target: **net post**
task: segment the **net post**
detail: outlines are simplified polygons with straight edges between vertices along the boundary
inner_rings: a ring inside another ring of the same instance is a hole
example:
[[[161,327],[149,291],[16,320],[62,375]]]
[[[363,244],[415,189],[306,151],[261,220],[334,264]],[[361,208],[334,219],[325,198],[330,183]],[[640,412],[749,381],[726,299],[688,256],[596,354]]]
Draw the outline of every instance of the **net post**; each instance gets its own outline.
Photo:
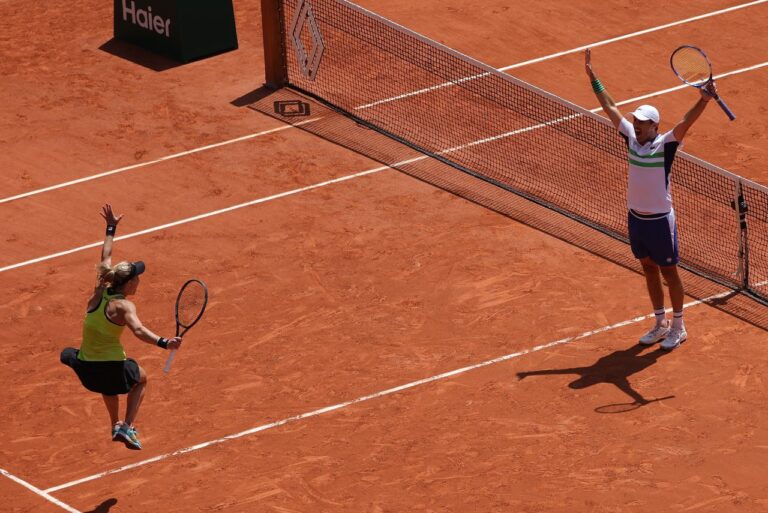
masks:
[[[284,86],[287,82],[287,78],[284,48],[283,48],[282,25],[281,0],[261,0],[263,43],[265,67],[265,80],[266,86],[273,89],[277,89]]]
[[[747,228],[747,224],[746,217],[748,210],[744,197],[742,184],[741,180],[736,180],[735,197],[731,204],[736,214],[737,218],[739,234],[738,269],[737,273],[742,290],[749,290],[749,258]]]

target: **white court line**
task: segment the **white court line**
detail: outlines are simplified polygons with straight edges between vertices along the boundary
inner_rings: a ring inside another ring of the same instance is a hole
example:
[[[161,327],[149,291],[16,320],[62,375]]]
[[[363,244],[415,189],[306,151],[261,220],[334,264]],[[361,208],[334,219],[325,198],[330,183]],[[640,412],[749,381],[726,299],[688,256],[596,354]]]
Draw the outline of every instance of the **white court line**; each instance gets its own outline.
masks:
[[[376,168],[326,181],[319,183],[269,196],[221,209],[150,228],[121,236],[115,237],[115,241],[128,239],[184,224],[200,220],[258,204],[326,186],[371,174],[391,168],[389,165]],[[103,241],[78,247],[42,257],[10,265],[0,268],[0,272],[4,272],[89,249],[95,248],[103,245]],[[396,164],[401,165],[428,158],[426,155]]]
[[[27,482],[19,478],[0,467],[0,473],[16,483],[21,485],[41,497],[67,511],[70,513],[81,513],[80,511],[53,497],[47,492],[41,490]]]
[[[617,105],[622,105],[665,94],[683,89],[693,87],[686,84],[681,85],[647,94],[617,103]],[[768,61],[748,67],[712,76],[714,80],[718,80],[722,78],[762,68],[768,66]],[[592,109],[593,113],[602,110],[602,108]]]
[[[159,163],[193,154],[228,145],[285,130],[319,120],[320,118],[314,118],[291,125],[282,126],[275,128],[204,146],[181,152],[165,156],[157,159],[123,167],[78,179],[23,193],[13,196],[0,199],[0,204],[6,203],[39,194],[109,176]]]
[[[116,237],[115,241],[123,240],[147,234],[214,216],[292,195],[379,172],[387,169],[394,168],[423,160],[431,157],[426,155],[388,165],[379,167],[353,174],[273,195],[191,217],[121,236]],[[441,151],[438,155],[444,155],[467,148],[549,126],[581,116],[582,114],[576,113],[564,117],[475,141]],[[100,241],[41,257],[6,266],[0,268],[0,273],[42,262],[67,255],[101,246],[104,241]],[[634,98],[617,102],[618,107],[626,104],[690,87],[685,84]],[[725,73],[714,77],[719,78],[768,66],[767,62],[761,64]],[[589,111],[595,113],[603,109],[599,107]],[[303,123],[316,121],[322,118],[316,118]],[[292,128],[288,125],[282,129]],[[219,144],[229,144],[229,142]],[[255,135],[245,137],[254,137]]]
[[[0,199],[1,204],[108,176],[196,153],[250,139],[315,121],[319,118],[298,123],[257,133],[166,156],[158,159],[128,166],[55,185]],[[758,0],[686,19],[597,42],[504,67],[498,69],[498,71],[504,71],[552,59],[581,51],[585,49],[604,45],[639,35],[645,34],[740,9],[767,2],[768,0]],[[381,100],[365,105],[357,106],[355,110],[363,109],[372,106],[393,101],[428,92],[486,75],[482,74],[472,77],[468,77],[439,85]],[[658,95],[658,92],[647,97]]]
[[[178,450],[66,483],[46,489],[45,493],[51,493],[111,475],[164,460],[176,456],[192,452],[287,424],[341,409],[367,401],[390,395],[412,388],[469,372],[481,368],[561,345],[576,341],[598,334],[636,323],[654,317],[654,313],[585,332],[575,336],[565,338],[506,355],[409,383],[344,402],[287,418],[240,432]],[[734,293],[730,290],[707,298],[686,303],[683,308],[688,308],[724,297]],[[671,308],[666,310],[671,313]]]
[[[583,51],[589,48],[593,48],[638,36],[658,31],[699,20],[764,3],[768,0],[759,0],[747,3],[666,24],[585,45],[522,62],[496,69],[502,72]],[[488,76],[491,73],[479,73],[479,74],[461,78],[456,80],[439,84],[418,90],[383,99],[356,107],[355,110],[360,110],[395,101],[432,92],[441,89]]]
[[[714,16],[753,6],[767,2],[768,0],[757,0],[704,14],[658,26],[590,44],[542,57],[533,59],[498,69],[504,71],[575,53],[591,48],[601,46],[626,39],[658,31]]]
[[[382,166],[353,174],[288,191],[202,214],[197,215],[143,230],[116,237],[115,241],[124,240],[204,219],[270,201],[372,174],[388,169],[394,168],[430,158],[427,154],[389,165]],[[561,118],[475,141],[441,151],[438,155],[443,155],[458,151],[468,147],[486,143],[562,122],[583,115],[578,113]],[[0,268],[0,273],[27,266],[101,246],[104,241],[100,241],[10,265]]]
[[[311,417],[427,383],[558,345],[581,339],[599,333],[637,322],[652,317],[647,315],[579,335],[535,347],[531,349],[505,356],[377,393],[256,428],[233,435],[123,467],[42,491],[2,469],[2,474],[71,513],[81,512],[52,497],[48,493],[119,472],[226,441],[282,425],[289,422]],[[129,166],[6,198],[0,199],[0,204],[146,166],[283,130],[315,121],[319,118],[290,125],[166,156],[158,159]],[[683,24],[766,2],[767,0],[760,0],[636,32],[508,66],[498,69],[504,71],[578,52],[587,48],[599,46]],[[238,205],[116,238],[116,240],[125,239],[212,216],[285,196],[388,169],[389,165],[375,169]],[[99,246],[102,241],[86,246],[2,268],[0,272]],[[620,105],[664,94],[688,87],[684,85],[623,101]],[[730,294],[730,291],[686,304],[686,308]],[[722,74],[719,78],[764,67],[768,62],[748,68]],[[411,161],[420,160],[427,157],[419,157]],[[602,110],[593,108],[592,112]],[[394,165],[409,163],[405,161]]]
[[[429,154],[420,156],[398,162],[390,165],[386,165],[349,175],[265,197],[217,210],[168,223],[139,231],[116,237],[115,241],[125,240],[169,228],[193,222],[270,201],[357,178],[373,174],[385,170],[421,161],[430,158]],[[0,267],[0,273],[42,262],[86,250],[102,246],[104,241],[100,241],[18,263]],[[524,128],[469,143],[441,151],[437,154],[443,155],[458,151],[468,147],[489,142],[540,128],[561,122],[567,118],[562,118]],[[581,114],[576,114],[566,117],[570,119]]]

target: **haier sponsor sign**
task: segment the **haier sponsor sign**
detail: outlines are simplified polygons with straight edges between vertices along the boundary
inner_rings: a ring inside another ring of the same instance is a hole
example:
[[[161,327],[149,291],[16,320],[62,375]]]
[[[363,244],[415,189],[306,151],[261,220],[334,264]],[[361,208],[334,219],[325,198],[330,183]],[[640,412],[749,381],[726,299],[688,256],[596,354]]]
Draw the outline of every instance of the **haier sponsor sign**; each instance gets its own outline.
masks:
[[[171,21],[170,17],[165,17],[153,13],[152,6],[148,5],[146,9],[138,8],[134,0],[121,0],[122,4],[121,13],[123,22],[128,22],[141,28],[152,31],[161,36],[170,37],[170,29]]]
[[[155,52],[164,54],[182,62],[186,62],[237,48],[237,40],[232,0],[114,0],[114,24],[115,38],[133,43]]]

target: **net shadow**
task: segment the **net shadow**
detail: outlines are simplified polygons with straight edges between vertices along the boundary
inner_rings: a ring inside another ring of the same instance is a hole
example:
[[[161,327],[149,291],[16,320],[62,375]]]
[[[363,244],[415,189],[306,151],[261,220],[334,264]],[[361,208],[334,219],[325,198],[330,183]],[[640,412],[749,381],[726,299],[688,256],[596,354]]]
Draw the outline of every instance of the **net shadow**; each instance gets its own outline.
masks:
[[[371,129],[472,176],[565,215],[619,240],[626,240],[627,147],[612,125],[604,118],[410,30],[346,0],[317,0],[293,2],[279,1],[282,29],[281,49],[286,83],[292,88],[327,105]],[[745,290],[768,307],[768,270],[764,256],[768,253],[763,206],[768,204],[768,189],[678,150],[671,179],[676,204],[681,266],[732,289]],[[749,237],[739,223],[735,201],[746,206],[742,213],[750,226]],[[314,51],[311,66],[304,49]]]
[[[641,275],[641,268],[632,255],[626,240],[615,238],[551,209],[458,170],[438,160],[431,158],[373,130],[326,106],[291,89],[283,88],[264,95],[257,101],[246,107],[295,126],[300,129],[398,170],[414,178],[446,191],[533,228]],[[748,296],[681,268],[687,294],[716,308],[764,330],[768,330],[768,312],[764,305]]]

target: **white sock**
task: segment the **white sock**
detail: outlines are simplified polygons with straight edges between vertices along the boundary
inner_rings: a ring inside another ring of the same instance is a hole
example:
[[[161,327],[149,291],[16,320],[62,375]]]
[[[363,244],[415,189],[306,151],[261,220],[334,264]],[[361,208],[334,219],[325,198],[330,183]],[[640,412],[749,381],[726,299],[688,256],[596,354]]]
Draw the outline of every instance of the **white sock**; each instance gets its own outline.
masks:
[[[660,308],[662,309],[654,310],[655,320],[656,318],[656,326],[660,326],[665,319],[666,317],[664,308]]]
[[[673,312],[672,328],[678,329],[682,329],[683,327],[683,312],[681,311],[679,312]]]

